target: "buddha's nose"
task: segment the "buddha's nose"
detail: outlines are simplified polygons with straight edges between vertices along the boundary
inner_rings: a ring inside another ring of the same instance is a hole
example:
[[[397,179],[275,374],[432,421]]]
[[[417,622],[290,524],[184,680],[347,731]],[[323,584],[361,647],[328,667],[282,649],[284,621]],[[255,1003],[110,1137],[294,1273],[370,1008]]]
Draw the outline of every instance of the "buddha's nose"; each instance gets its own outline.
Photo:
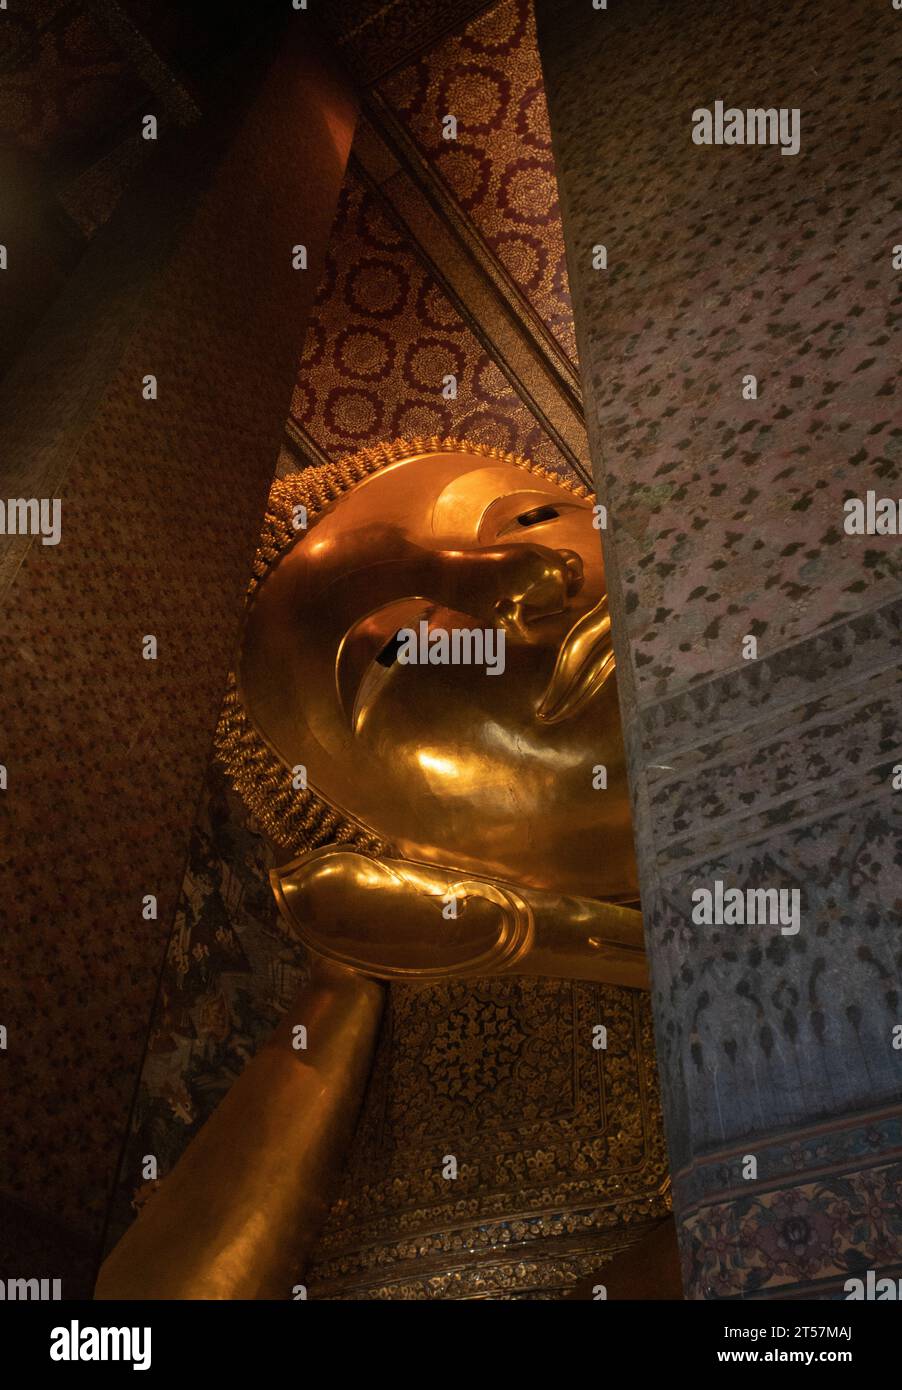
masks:
[[[516,574],[511,573],[512,583],[503,597],[496,603],[495,612],[501,624],[528,639],[530,624],[564,610],[570,598],[578,592],[584,583],[583,561],[578,553],[568,549],[553,549],[535,546],[525,551],[521,548],[516,567]]]

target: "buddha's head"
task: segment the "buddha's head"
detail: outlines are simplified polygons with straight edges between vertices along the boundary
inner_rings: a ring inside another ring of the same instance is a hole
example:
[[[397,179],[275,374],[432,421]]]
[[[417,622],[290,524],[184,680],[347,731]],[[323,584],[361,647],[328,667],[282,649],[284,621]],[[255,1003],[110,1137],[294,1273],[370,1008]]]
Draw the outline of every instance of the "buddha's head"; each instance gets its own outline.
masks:
[[[257,559],[230,697],[218,735],[220,752],[243,796],[276,843],[295,854],[336,839],[398,856],[548,889],[618,900],[636,898],[636,876],[600,541],[589,493],[518,457],[452,440],[418,440],[365,451],[346,461],[300,472],[274,484]]]

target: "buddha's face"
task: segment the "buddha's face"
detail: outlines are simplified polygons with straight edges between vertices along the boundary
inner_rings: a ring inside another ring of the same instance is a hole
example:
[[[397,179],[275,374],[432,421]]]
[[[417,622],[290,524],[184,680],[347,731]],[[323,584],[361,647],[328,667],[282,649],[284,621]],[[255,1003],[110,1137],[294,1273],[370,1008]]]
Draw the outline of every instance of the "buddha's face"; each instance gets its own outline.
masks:
[[[363,823],[405,857],[564,892],[617,899],[637,896],[623,748],[606,613],[603,561],[591,503],[519,467],[473,454],[441,452],[401,460],[368,477],[316,518],[260,585],[247,620],[238,670],[239,693],[254,726],[287,766],[305,765],[309,786],[339,810]],[[435,664],[404,659],[419,654],[398,632],[429,633],[427,652],[440,653],[438,637],[464,630],[490,633],[481,661]]]

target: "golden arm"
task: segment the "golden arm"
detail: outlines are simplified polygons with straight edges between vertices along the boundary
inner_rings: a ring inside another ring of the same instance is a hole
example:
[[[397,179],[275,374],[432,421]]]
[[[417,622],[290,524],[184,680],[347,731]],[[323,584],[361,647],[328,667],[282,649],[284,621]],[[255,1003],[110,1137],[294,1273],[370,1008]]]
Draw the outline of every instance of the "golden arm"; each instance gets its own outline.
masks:
[[[365,1087],[382,1010],[383,988],[375,979],[433,979],[505,973],[591,980],[648,989],[640,913],[610,904],[529,889],[403,860],[384,860],[330,846],[273,871],[273,887],[286,926],[314,952],[313,974],[270,1041],[257,1054],[101,1268],[96,1298],[198,1299],[289,1298],[323,1222]],[[307,1050],[294,1050],[291,1037],[298,1023],[307,1029]]]
[[[261,1048],[103,1264],[94,1293],[97,1299],[290,1299],[327,1211],[352,1133],[370,1069],[385,992],[377,983],[320,960],[272,1038]],[[295,1026],[306,1028],[306,1049],[293,1047]]]
[[[380,979],[432,980],[449,977],[475,977],[502,973],[577,979],[649,989],[641,914],[635,910],[595,900],[537,890],[430,865],[399,859],[383,859],[331,845],[306,855],[271,872],[272,887],[289,930],[309,948],[340,964]]]

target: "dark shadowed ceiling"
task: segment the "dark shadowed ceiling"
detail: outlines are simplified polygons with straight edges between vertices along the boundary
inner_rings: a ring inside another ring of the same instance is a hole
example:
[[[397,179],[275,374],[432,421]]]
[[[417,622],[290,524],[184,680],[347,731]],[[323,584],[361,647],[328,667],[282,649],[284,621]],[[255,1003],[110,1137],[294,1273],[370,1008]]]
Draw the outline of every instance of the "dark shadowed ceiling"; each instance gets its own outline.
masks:
[[[541,76],[529,0],[505,0],[486,6],[467,0],[401,0],[388,4],[343,0],[321,8],[314,1],[288,21],[317,25],[334,57],[354,75],[363,107],[318,309],[309,335],[285,444],[297,462],[331,456],[386,434],[463,432],[588,477],[567,278]],[[157,114],[161,146],[206,113],[220,73],[241,65],[247,26],[267,10],[238,3],[202,7],[147,0],[33,0],[5,15],[0,63],[0,172],[7,197],[6,237],[19,252],[3,282],[6,359],[0,350],[0,371],[64,283],[87,244],[112,215],[125,189],[158,146],[141,138],[141,118]],[[449,370],[458,376],[458,399],[444,401],[437,386]],[[457,140],[442,139],[442,117],[457,116]]]

